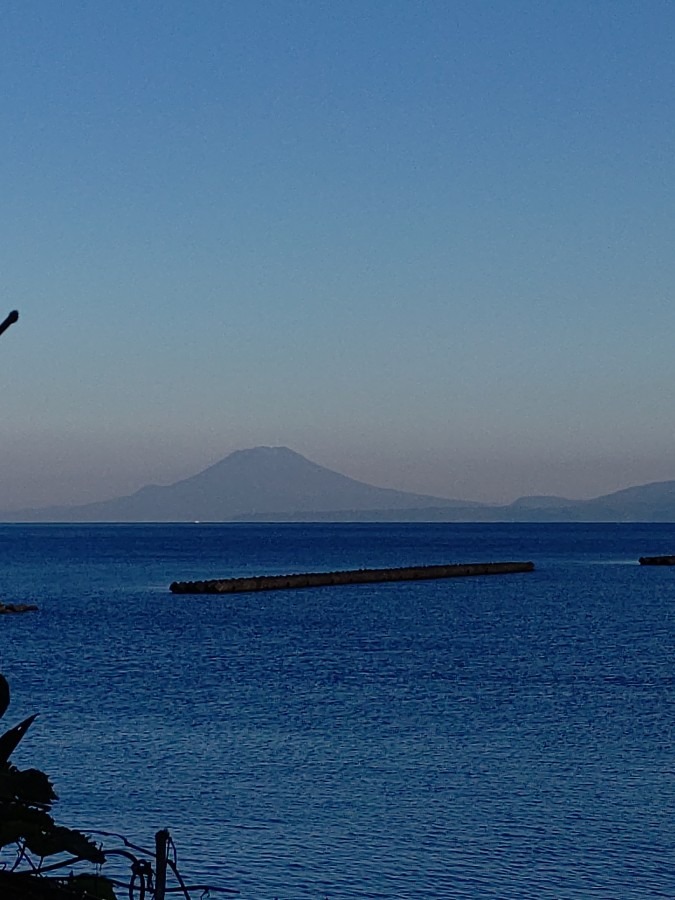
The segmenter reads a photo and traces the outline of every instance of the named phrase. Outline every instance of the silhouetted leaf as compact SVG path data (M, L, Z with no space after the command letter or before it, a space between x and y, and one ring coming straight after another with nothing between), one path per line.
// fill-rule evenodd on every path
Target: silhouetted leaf
M0 763L7 762L13 752L24 736L26 732L37 716L33 714L18 725L4 733L0 738Z
M14 785L15 771L14 767L4 765L6 766L0 766L0 802L7 800L15 800L15 790Z
M0 675L0 717L1 719L8 707L10 702L10 695L9 686L4 676Z
M96 864L104 864L106 855L93 842L80 832L61 826L56 826L48 831L30 831L25 837L28 849L39 857L46 857L61 853L66 853Z
M42 809L27 806L23 804L15 802L0 802L0 822L15 820L23 824L24 829L50 830L55 827L54 821L49 813Z
M56 826L51 816L43 811L29 808L18 804L3 804L0 808L0 847L9 845L21 840L29 841L35 839L38 843L42 835L49 834Z
M3 816L0 820L0 848L15 843L24 837L25 831L25 822L14 819L5 819Z
M53 786L46 774L35 768L22 771L16 771L13 778L13 782L16 799L29 804L36 804L49 807L54 800L58 799L54 791Z

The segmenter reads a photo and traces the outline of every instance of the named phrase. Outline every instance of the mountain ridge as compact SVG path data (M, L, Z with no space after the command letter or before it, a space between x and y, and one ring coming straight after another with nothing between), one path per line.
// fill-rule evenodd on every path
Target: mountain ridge
M147 485L127 496L74 506L59 506L1 513L2 521L235 521L250 516L274 517L278 516L360 512L372 509L380 510L403 509L418 506L479 506L473 503L373 486L326 468L285 447L258 447L234 452L200 472L167 486Z
M264 446L235 451L200 472L166 486L149 484L126 496L86 504L0 512L0 522L142 522L347 521L548 522L675 522L675 480L632 486L588 500L575 500L547 495L521 497L509 504L494 505L402 491L374 486L321 466L289 448Z

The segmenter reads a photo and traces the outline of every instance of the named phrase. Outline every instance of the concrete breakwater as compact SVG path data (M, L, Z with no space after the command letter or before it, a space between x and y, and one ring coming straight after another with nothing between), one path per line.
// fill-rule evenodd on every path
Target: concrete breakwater
M498 562L419 566L397 568L367 569L280 575L268 575L187 582L175 582L170 585L170 592L185 594L224 594L367 583L407 581L472 576L524 573L534 570L533 562Z
M653 557L639 557L639 565L675 565L675 556L657 556Z

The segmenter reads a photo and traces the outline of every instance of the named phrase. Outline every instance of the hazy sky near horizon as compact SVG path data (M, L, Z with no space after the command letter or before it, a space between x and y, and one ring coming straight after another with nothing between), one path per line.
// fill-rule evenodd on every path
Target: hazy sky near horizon
M470 499L502 501L533 492L589 497L631 484L675 478L675 302L675 6L671 1L395 0L274 0L162 0L52 3L47 0L5 0L0 11L0 54L2 129L2 315L16 306L22 317L1 339L3 476L0 480L0 508L101 499L192 474L238 448L281 443L346 474L388 486Z

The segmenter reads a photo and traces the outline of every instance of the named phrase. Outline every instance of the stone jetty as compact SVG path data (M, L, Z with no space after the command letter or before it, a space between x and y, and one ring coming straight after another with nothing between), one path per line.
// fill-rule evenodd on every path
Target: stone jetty
M170 592L180 594L225 594L368 583L408 581L473 576L514 574L534 571L533 562L494 562L484 563L434 565L397 568L367 569L280 575L267 575L188 582L175 582L170 585Z
M654 566L659 565L675 565L675 554L670 556L639 557L639 565L650 565Z

